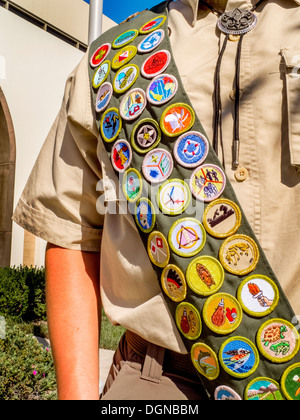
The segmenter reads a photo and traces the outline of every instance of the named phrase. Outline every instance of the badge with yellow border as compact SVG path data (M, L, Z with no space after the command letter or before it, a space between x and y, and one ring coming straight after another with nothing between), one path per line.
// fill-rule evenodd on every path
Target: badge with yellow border
M178 220L174 223L170 229L168 237L169 243L172 250L178 255L185 257L190 257L194 256L200 252L204 246L206 241L206 233L202 225L197 219L193 218L183 218Z
M193 305L187 302L182 302L177 306L175 316L177 326L180 331L183 335L185 337L190 340L195 340L200 337L202 330L202 324L199 312Z
M233 332L238 328L242 321L243 316L242 309L239 303L232 295L225 293L218 293L209 297L206 301L203 308L203 318L205 322L209 329L216 333L221 335L225 335L229 334Z
M123 47L131 42L137 37L139 33L138 30L134 29L135 30L129 30L121 34L114 40L113 45L112 43L113 48L119 48Z
M117 138L121 131L122 127L122 120L119 113L118 109L114 108L110 108L106 110L102 116L100 124L100 130L102 137L104 141L109 143L113 142Z
M147 233L151 232L155 226L156 218L155 208L154 207L150 200L146 198L141 198L137 201L135 209L135 219L138 226L142 232Z
M111 65L110 66L110 61L106 60L108 61L103 62L100 66L95 72L92 80L92 84L95 89L97 89L102 85L100 84L104 83L107 78L109 74Z
M150 259L152 263L159 267L163 268L168 264L170 257L170 252L168 243L165 237L161 232L157 231L152 231L148 238L148 252Z
M179 179L170 179L160 186L159 190L157 194L157 201L160 209L163 213L173 215L177 215L183 213L186 209L190 203L191 197L190 191L188 186L183 180Z
M114 91L120 94L121 94L127 91L136 81L139 75L139 67L134 64L128 64L123 67L117 72L113 83Z
M191 357L193 364L199 373L205 377L210 380L214 380L218 378L220 371L218 359L215 353L210 347L203 343L196 343L192 346L191 353Z
M249 273L253 271L256 267L259 260L259 250L257 245L255 241L251 238L245 235L236 234L230 237L225 240L222 245L220 249L219 256L221 262L224 268L229 272L233 274L240 275L244 275Z
M134 57L137 53L137 49L134 45L130 45L123 48L119 51L116 54L112 60L112 61L111 65L114 70L118 69L126 64L134 58Z
M129 202L133 202L137 201L140 197L142 193L142 182L143 182L140 174L137 170L133 168L129 168L124 174L123 180L122 183L122 187L124 195Z
M164 291L169 298L175 302L179 302L183 301L186 297L187 291L187 287L185 277L183 273L180 268L173 264L168 264L164 269L161 276L161 281L162 287Z
M140 29L140 34L146 34L150 33L159 28L164 24L166 20L166 16L162 15L152 19L143 25Z
M257 345L262 355L269 360L275 363L284 363L293 359L299 350L300 342L300 338L296 328L286 320L274 318L267 321L259 328L257 335Z
M160 143L161 137L161 132L160 128L158 124L154 119L147 118L138 122L132 131L131 140L132 147L139 153L144 154L148 152L154 148Z
M166 108L161 117L160 124L162 130L167 136L172 137L176 137L182 134L191 129L194 124L195 120L195 114L193 109L189 105L182 103L176 103L178 104L171 105Z
M225 174L221 168L215 165L210 164L206 164L199 167L195 170L191 176L190 181L190 186L192 193L196 199L205 202L210 202L218 198L223 192L225 188L226 184L226 178Z
M200 256L193 260L189 265L186 272L186 276L187 282L190 288L196 293L202 296L207 296L211 295L215 293L222 287L225 277L225 273L223 268L219 261L213 257L209 256Z
M300 401L300 363L296 363L286 369L282 377L281 382L282 389L285 396L288 400Z
M208 233L213 236L219 238L225 238L234 234L235 234L240 227L242 218L241 211L237 204L229 200L223 198L212 202L206 208L203 217L203 224Z
M254 379L247 385L244 396L245 400L260 401L274 401L285 400L280 389L279 384L275 380L265 377L259 377Z

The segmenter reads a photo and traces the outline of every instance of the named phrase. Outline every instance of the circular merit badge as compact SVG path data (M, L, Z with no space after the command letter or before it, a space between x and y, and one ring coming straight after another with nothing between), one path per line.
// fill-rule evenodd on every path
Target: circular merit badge
M142 169L144 176L149 182L154 183L159 183L167 179L171 175L173 168L173 161L172 156L167 150L163 149L155 149L149 152L148 152L143 161Z
M134 128L131 137L131 143L133 148L139 153L144 154L156 147L159 143L161 139L161 132L160 128L158 124L155 120L151 119L142 119Z
M102 137L105 142L113 142L118 136L122 128L122 122L118 109L114 108L109 108L109 109L105 111L102 117L100 124L100 128Z
M99 47L92 56L90 62L91 67L95 68L96 67L97 67L105 60L111 49L111 44L107 43Z
M283 400L285 399L282 394L278 383L272 379L264 377L258 377L251 381L248 385L245 391L245 400L249 400L256 401L254 400L268 401Z
M229 272L233 274L240 275L244 275L249 273L254 270L258 262L259 258L259 250L257 245L253 239L245 235L236 234L230 237L225 240L222 245L219 252L219 258L224 268Z
M195 114L192 108L188 105L177 103L178 104L171 105L164 111L161 117L160 123L162 131L169 137L175 137L182 134L187 131L191 129L195 121Z
M118 140L113 146L111 153L111 158L112 164L115 170L121 173L128 169L131 163L132 157L132 152L130 144L125 140Z
M97 89L101 86L101 85L107 78L109 74L111 65L110 66L110 61L106 60L108 61L106 61L100 65L100 67L95 71L92 82L94 88Z
M121 68L117 73L114 79L113 85L115 92L121 94L125 92L134 84L138 77L139 73L139 67L134 64L128 64Z
M160 209L163 213L171 215L177 215L183 213L190 203L191 197L190 191L188 186L183 180L179 179L172 179L166 181L159 189L157 196L157 201Z
M174 154L175 158L180 165L187 168L195 168L202 164L205 160L207 156L209 149L209 145L208 141L205 136L200 133L195 131L190 132L186 133L179 137L174 146Z
M146 60L142 66L141 71L142 75L146 78L150 79L164 72L168 66L171 60L171 55L169 51L165 50L161 50L161 51L156 52L146 59Z
M209 234L215 237L220 238L225 238L232 235L236 233L239 228L241 224L242 217L240 208L233 202L229 200L225 199L219 199L209 204L205 210L203 218L203 224Z
M265 358L275 363L284 363L290 361L299 352L300 338L296 328L292 324L285 320L281 319L270 319L261 326L257 334L257 344L260 351Z
M223 192L225 188L226 182L226 176L221 168L215 165L210 164L206 164L197 168L193 173L190 179L190 187L193 194L196 199L206 202L210 202L218 198Z
M214 399L218 401L224 401L237 400L241 401L242 399L234 390L227 386L223 386L225 385L217 387L214 394Z
M176 302L182 302L186 297L187 291L187 287L185 277L183 273L180 268L172 264L168 264L164 269L161 276L161 281L162 287L167 296L172 300Z
M142 198L137 201L135 211L135 219L138 226L142 232L148 233L152 231L154 227L156 219L156 216L154 207L150 200L145 198Z
M219 359L222 366L225 371L230 375L234 377L240 378L244 378L248 377L253 374L256 370L259 364L259 355L257 349L251 341L244 337L234 336L225 341L221 347L219 353Z
M184 219L177 220L172 226L169 232L169 243L172 250L178 255L185 257L189 257L194 256L201 251L205 244L206 240L206 234L204 229L200 222L196 219L192 218L182 218Z
M130 45L123 48L119 51L117 53L114 57L112 61L112 68L116 70L117 69L118 69L129 62L137 53L137 48L134 46Z
M123 179L122 186L123 192L128 202L134 202L139 199L142 193L142 179L140 174L137 170L133 168L129 168L125 173Z
M200 315L198 311L194 306L187 302L182 302L177 306L175 316L177 326L180 331L187 339L191 340L195 340L200 337L202 330L202 325Z
M169 101L173 98L177 91L178 87L178 83L175 77L171 75L164 74L154 78L149 85L147 89L147 97L148 101L154 105L161 105Z
M139 45L137 50L141 53L148 53L152 51L160 45L164 38L165 34L164 30L160 29L158 29L158 30L150 34L146 37L143 40Z
M282 389L285 396L288 400L296 400L300 401L300 363L297 363L287 368L282 377L281 382Z
M206 324L210 329L218 334L224 335L229 334L236 330L241 323L243 315L241 306L237 300L233 296L226 293L219 293L213 295L208 298L204 305L203 310L203 317Z
M186 272L186 277L189 287L196 293L203 296L207 296L211 295L215 293L222 287L225 277L225 273L223 268L219 261L213 257L209 256L200 256L193 260L189 265Z
M113 90L111 83L107 82L106 82L101 85L101 86L98 91L96 100L96 104L95 106L96 112L101 112L105 109L106 109L110 101L112 96Z
M274 310L278 303L279 299L279 293L278 289L276 285L272 280L265 276L261 275L254 275L247 278L243 281L239 287L238 292L238 299L244 311L248 314L255 317L263 317L269 314Z
M133 120L140 116L144 110L147 104L146 95L143 90L138 88L134 88L125 95L120 105L120 111L121 115L124 120Z
M193 364L199 373L205 377L210 380L215 380L219 375L220 371L218 359L215 353L210 347L205 344L201 343L196 343L192 346L191 353L191 357Z
M152 19L146 23L141 27L139 32L142 34L147 34L151 32L152 32L160 27L164 24L166 20L166 16L165 16L162 15Z
M128 30L117 37L112 44L113 48L119 48L123 47L133 41L138 35L138 30Z
M150 259L154 265L163 268L168 264L170 257L170 253L169 246L165 237L161 232L157 231L153 231L148 238L148 252Z

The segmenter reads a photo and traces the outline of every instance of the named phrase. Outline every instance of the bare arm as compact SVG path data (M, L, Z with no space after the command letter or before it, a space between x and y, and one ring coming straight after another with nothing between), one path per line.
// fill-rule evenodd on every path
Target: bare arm
M99 336L101 316L101 307L99 287L99 254L70 250L48 244L46 252L46 281L47 313L50 336L56 371L58 391L59 400L99 400Z

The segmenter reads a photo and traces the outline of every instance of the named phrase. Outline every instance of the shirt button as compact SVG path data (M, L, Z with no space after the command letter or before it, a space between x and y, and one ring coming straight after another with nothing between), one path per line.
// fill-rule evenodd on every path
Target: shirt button
M243 168L238 168L235 173L235 177L237 181L242 182L246 180L249 176L249 173L247 169L242 167Z

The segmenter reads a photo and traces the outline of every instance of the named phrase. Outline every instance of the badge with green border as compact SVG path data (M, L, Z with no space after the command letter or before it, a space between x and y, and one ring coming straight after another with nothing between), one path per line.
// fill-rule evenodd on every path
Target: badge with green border
M254 401L256 400L261 401L266 400L264 401L272 400L270 401L281 400L285 400L280 389L279 384L275 380L264 377L259 377L254 379L250 382L246 388L244 396L245 400L250 400Z
M147 34L159 28L164 24L166 20L166 16L162 15L152 19L143 25L140 29L140 34Z
M108 76L110 71L111 65L109 60L106 61L105 60L95 72L92 80L92 84L95 89L97 89L104 83Z
M161 137L161 131L159 126L157 122L152 119L147 118L138 122L134 128L131 135L131 143L133 148L139 153L144 154L148 152L154 148L160 143Z
M113 45L112 43L113 48L119 48L123 47L131 42L137 37L139 33L138 30L134 29L135 30L129 30L121 34L114 40Z
M183 213L189 205L191 198L191 194L188 186L183 180L179 179L170 179L160 186L159 190L157 194L157 202L160 209L163 213L171 215L177 215Z
M202 296L208 296L213 294L217 292L222 287L225 277L225 273L223 268L219 261L213 257L209 256L201 256L194 259L189 265L186 272L186 276L187 282L190 288L196 293Z
M168 238L171 249L178 255L185 257L190 257L194 256L200 252L203 248L206 242L206 233L201 223L197 219L193 218L183 218L176 221L172 226L169 232Z
M203 217L203 224L208 233L213 236L219 238L225 238L235 234L240 227L242 218L241 211L237 204L229 200L221 198L210 203L206 208Z
M124 195L129 202L133 202L137 201L140 197L142 193L142 186L143 186L142 182L143 182L140 174L137 170L133 168L129 168L125 173L123 178L122 187Z
M218 359L215 353L210 347L203 343L196 343L192 346L191 353L191 357L193 364L199 373L205 377L210 380L214 380L218 378L220 371Z
M118 69L126 64L134 58L134 57L137 53L137 49L134 45L130 45L125 47L118 51L112 60L112 61L111 65L114 70Z
M282 389L285 396L288 400L296 400L300 401L300 363L296 363L286 369L282 377L281 382Z
M149 257L153 264L159 267L163 268L168 264L170 257L170 252L168 243L165 237L161 232L157 231L153 231L149 236L147 245Z
M114 91L120 94L121 94L127 91L136 81L139 75L139 69L137 65L133 64L128 64L123 67L117 72L113 83Z
M154 207L150 200L146 198L141 198L137 201L135 209L135 219L138 226L142 232L147 233L151 232L155 226L156 218L155 208Z
M186 298L187 290L187 286L184 274L183 273L180 268L173 264L168 264L164 269L161 276L161 281L162 287L167 296L172 300L176 302L181 302Z
M190 340L195 340L200 337L202 330L202 324L199 312L193 305L187 302L182 302L177 306L175 316L177 326L180 331L183 335L185 337Z
M103 113L100 124L100 130L102 137L104 141L109 143L113 142L117 138L121 131L122 127L122 120L118 109L114 108L109 108Z

